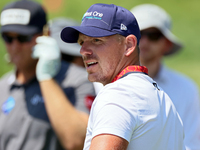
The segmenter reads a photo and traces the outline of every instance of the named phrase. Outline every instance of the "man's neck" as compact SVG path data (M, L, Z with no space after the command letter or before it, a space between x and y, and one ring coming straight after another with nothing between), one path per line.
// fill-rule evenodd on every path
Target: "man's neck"
M31 80L33 77L34 79L36 72L35 74L35 69L31 70L17 70L16 75L16 79L17 79L19 83L24 84Z

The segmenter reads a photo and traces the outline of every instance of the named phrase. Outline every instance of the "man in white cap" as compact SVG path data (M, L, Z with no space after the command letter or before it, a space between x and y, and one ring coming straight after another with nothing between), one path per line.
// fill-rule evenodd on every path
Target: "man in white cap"
M140 58L142 65L146 66L149 70L149 74L158 84L171 98L183 122L185 134L185 140L184 140L187 150L195 150L200 149L200 102L198 92L198 88L192 80L185 76L177 72L171 70L164 66L161 59L165 56L173 54L178 51L182 48L182 44L175 35L171 34L171 19L168 13L158 6L150 4L143 4L135 7L130 10L135 16L138 21L139 26L141 31L140 50Z

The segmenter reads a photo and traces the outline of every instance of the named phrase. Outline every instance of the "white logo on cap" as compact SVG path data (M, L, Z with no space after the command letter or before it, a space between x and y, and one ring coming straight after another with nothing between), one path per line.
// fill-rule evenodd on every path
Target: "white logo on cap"
M1 14L1 25L4 26L2 25L12 24L16 24L27 25L29 23L30 19L30 12L29 10L21 9L6 9L8 10L4 10Z
M119 29L123 30L127 30L127 27L123 24L121 22L121 28Z
M100 13L96 11L92 12L86 12L84 15L84 17L90 16L99 17L103 17L103 13Z

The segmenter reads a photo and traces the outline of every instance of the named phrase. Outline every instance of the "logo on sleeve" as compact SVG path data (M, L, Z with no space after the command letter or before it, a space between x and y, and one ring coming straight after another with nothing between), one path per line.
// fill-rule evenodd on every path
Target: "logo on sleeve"
M15 101L13 97L10 96L3 104L2 106L2 110L4 114L9 114L12 109L13 109L15 105Z

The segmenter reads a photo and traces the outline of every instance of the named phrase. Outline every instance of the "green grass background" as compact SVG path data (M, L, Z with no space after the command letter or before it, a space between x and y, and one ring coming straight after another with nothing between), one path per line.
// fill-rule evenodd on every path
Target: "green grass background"
M164 58L164 62L167 66L185 74L193 79L198 85L200 88L200 40L200 0L61 0L35 0L44 5L47 10L48 14L48 19L52 19L56 17L66 16L74 19L80 22L83 15L90 6L95 3L106 3L110 4L112 3L126 8L130 10L133 7L139 4L148 3L156 4L160 6L166 10L170 15L173 21L173 25L172 32L183 42L185 47L178 53L172 56L168 56ZM12 69L11 65L7 64L4 58L6 51L1 38L0 43L0 77L6 72ZM0 0L0 10L8 3L14 0ZM55 10L50 7L55 6L58 4L58 1L61 2L59 9Z

